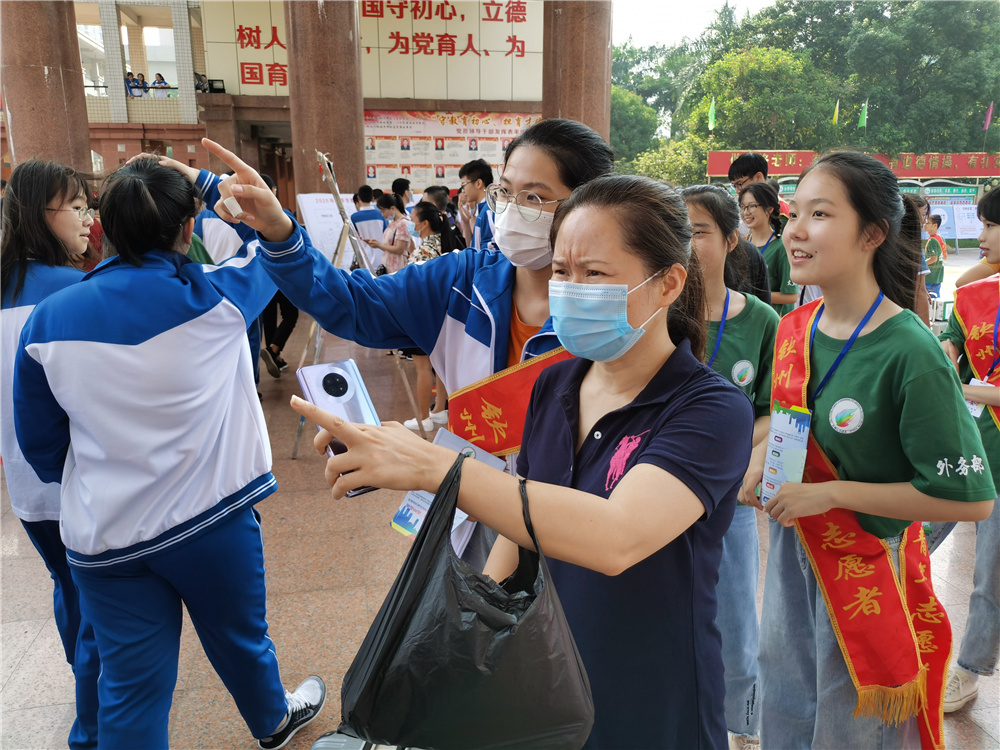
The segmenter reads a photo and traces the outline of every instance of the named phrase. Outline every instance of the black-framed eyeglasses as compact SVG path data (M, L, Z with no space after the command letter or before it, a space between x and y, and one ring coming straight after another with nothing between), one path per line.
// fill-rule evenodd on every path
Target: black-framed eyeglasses
M84 207L79 208L62 208L58 209L50 208L46 208L46 210L53 211L70 211L76 213L80 221L83 222L87 220L87 218L94 219L96 213L95 209Z
M745 177L735 181L733 181L729 184L738 192L742 191L743 188L747 185L750 180L750 177Z
M537 221L541 216L545 205L562 202L566 199L560 199L544 201L531 190L523 190L513 196L503 187L499 184L493 184L486 189L486 198L488 206L497 214L502 214L513 203L524 220L530 222Z
M740 206L740 211L743 213L747 213L752 212L755 208L760 208L760 204L748 204Z

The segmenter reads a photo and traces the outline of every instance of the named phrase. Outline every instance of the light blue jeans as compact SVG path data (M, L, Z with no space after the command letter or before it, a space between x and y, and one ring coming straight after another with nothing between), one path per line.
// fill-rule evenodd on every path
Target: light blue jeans
M992 513L986 520L976 523L976 549L972 592L969 603L969 612L957 662L960 667L978 675L989 676L995 671L1000 653L1000 498L994 504ZM929 524L934 528L928 538L929 551L933 552L940 545L955 526L955 522Z
M725 670L725 717L728 731L738 734L757 735L761 731L758 704L758 669L757 662L759 627L756 605L759 570L759 546L755 508L738 504L730 527L724 537L717 589L718 608L716 623L721 633L723 662Z
M769 549L765 581L759 652L761 736L761 747L785 750L803 750L808 748L895 749L921 746L916 719L910 719L897 728L873 718L853 718L858 697L832 627L827 610L806 554L793 527L786 528L771 519L769 526ZM901 537L886 540L897 554Z

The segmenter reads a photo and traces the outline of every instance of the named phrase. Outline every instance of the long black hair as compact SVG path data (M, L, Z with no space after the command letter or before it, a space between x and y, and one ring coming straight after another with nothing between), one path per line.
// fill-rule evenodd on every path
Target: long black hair
M183 226L198 213L198 199L194 186L175 169L159 165L156 157L139 159L117 170L105 180L101 194L99 206L105 239L105 257L116 255L123 261L136 266L141 265L143 256L153 250L175 250Z
M572 189L600 176L611 174L614 168L614 155L612 149L596 131L578 121L556 118L543 120L529 127L512 141L505 152L504 165L508 163L512 154L521 146L532 146L543 150L557 165L560 179L565 186Z
M724 283L729 289L740 290L746 284L749 271L747 256L740 246L743 241L738 237L739 219L739 210L736 202L728 191L720 185L706 185L685 187L681 192L686 203L697 205L709 214L724 236L729 247L724 264ZM754 247L753 252L759 252Z
M904 309L914 310L914 296L921 257L919 217L915 203L902 200L896 175L885 165L868 155L850 151L838 151L825 154L803 172L800 181L813 170L825 170L841 182L852 207L858 215L861 232L878 225L885 233L885 238L874 254L873 268L876 282L887 297Z
M581 208L610 210L617 218L626 249L640 259L648 277L679 264L687 270L687 278L682 292L667 311L667 326L671 340L678 345L685 339L690 341L692 352L699 360L703 359L706 339L704 285L698 256L691 252L692 231L684 201L679 192L667 185L649 178L627 175L610 175L595 179L578 188L557 210L550 233L550 242L554 248L560 226L573 211Z
M397 208L404 216L406 215L405 206L400 195L395 193L384 193L377 199L376 204L377 208L387 210L393 207Z
M87 181L90 176L58 163L32 159L15 167L6 186L2 212L2 239L0 243L0 292L13 301L19 297L24 286L29 260L35 260L49 266L71 265L70 255L66 246L51 229L46 217L47 204L60 197L63 203L71 201L79 195L89 196Z
M751 182L740 193L740 200L745 193L750 193L762 209L772 209L767 218L776 238L782 234L782 225L780 215L780 203L777 191L773 186L765 182Z
M414 222L428 221L431 232L441 236L441 254L454 251L463 247L455 236L445 215L435 204L428 201L420 201L412 208L411 217Z

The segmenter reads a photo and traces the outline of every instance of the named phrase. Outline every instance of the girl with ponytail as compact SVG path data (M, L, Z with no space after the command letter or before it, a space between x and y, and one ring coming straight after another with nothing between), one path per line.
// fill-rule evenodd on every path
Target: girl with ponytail
M99 746L166 749L184 604L207 652L261 748L278 748L318 713L326 693L322 680L311 676L293 694L284 691L268 630L260 517L252 506L276 490L265 422L255 387L246 331L276 292L257 262L257 249L265 243L278 253L308 242L255 171L243 166L225 184L227 191L240 191L244 221L258 233L234 258L218 266L204 266L187 259L200 198L222 212L218 177L173 161L143 155L107 178L99 201L108 258L84 279L39 302L24 326L14 368L13 409L18 439L27 463L42 480L60 486L59 527L83 615L92 625L100 658ZM206 140L206 145L223 158L233 155ZM104 388L81 387L97 379Z
M964 400L959 378L932 334L912 311L920 255L919 226L913 205L902 200L895 175L877 159L859 153L837 152L825 155L804 172L792 202L784 237L794 283L819 286L823 296L783 317L777 332L771 394L773 443L757 445L741 491L741 501L766 510L771 522L759 652L762 747L908 747L919 741L925 747L942 744L942 700L952 629L934 592L922 521L985 520L997 494L983 458L988 455ZM808 432L805 464L780 483L780 465L765 466L765 456L780 451ZM765 506L754 495L763 477Z
M737 490L751 450L753 411L748 400L699 361L705 349L705 303L700 264L691 251L692 232L681 195L664 184L639 176L598 177L573 192L556 213L550 234L553 252L549 302L556 335L574 358L549 365L536 380L528 409L516 473L525 478L533 525L544 544L551 574L590 680L597 717L586 747L726 747L721 642L716 625L716 585L724 535L733 516ZM399 426L358 429L295 399L295 408L324 427L319 439L342 438L350 450L328 463L327 477L348 463L356 471L333 482L335 496L340 496L360 478L381 487L435 489L456 458L454 452L425 442ZM500 582L516 567L519 546L533 546L524 526L518 479L483 465L466 461L458 503L463 510L501 533L484 572Z
M410 254L414 248L414 242L408 230L408 217L401 197L394 193L387 193L377 198L376 207L387 222L382 242L372 239L364 239L365 243L384 252L383 263L386 273L393 273L406 266Z
M775 188L766 182L751 182L740 192L739 201L742 218L751 231L747 238L759 251L766 262L770 281L771 303L780 316L793 309L798 297L798 288L791 280L789 274L790 269L782 239L782 225L780 213L780 202Z

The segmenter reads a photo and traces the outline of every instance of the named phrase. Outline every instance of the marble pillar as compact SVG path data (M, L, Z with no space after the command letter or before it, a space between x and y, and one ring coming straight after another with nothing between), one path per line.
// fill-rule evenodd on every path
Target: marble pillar
M83 171L92 170L88 120L74 6L72 2L45 2L37 0L3 0L0 4L0 45L2 49L2 69L0 75L10 151L14 165L34 158L56 161Z
M296 193L328 192L329 188L322 182L315 150L330 154L341 191L351 193L365 181L364 146L364 118L360 59L358 5L355 0L332 2L320 0L300 0L284 3L288 41L289 79L289 98Z
M543 118L559 117L580 121L590 126L607 140L610 136L610 113L612 4L611 0L546 0L544 4Z

